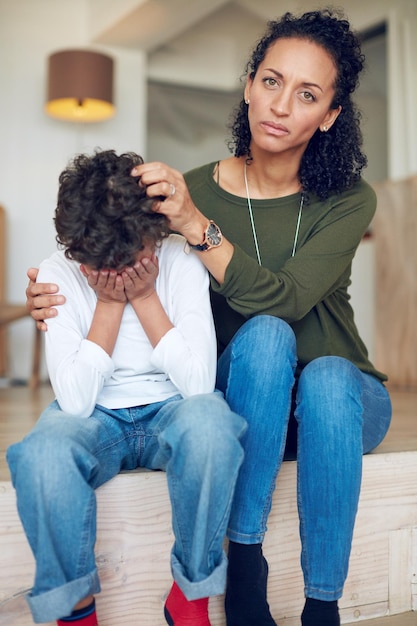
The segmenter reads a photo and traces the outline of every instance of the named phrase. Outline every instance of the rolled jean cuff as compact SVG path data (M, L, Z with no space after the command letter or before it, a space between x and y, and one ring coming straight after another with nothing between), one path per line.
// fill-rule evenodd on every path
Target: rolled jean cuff
M171 569L174 580L189 601L223 594L225 590L227 569L227 558L224 552L220 563L207 578L198 582L192 582L186 577L182 566L174 554L171 554Z
M26 597L28 603L35 623L41 623L50 622L70 615L76 605L83 599L90 595L94 595L100 592L101 589L97 569L83 577L72 581L50 591L34 596L29 593Z
M231 541L238 543L247 545L251 545L263 543L265 534L264 533L252 534L248 534L242 533L229 529L227 531L227 538Z
M343 587L335 590L327 590L321 589L311 586L305 586L304 593L305 597L312 598L317 600L328 601L333 601L338 600L342 597L343 593Z

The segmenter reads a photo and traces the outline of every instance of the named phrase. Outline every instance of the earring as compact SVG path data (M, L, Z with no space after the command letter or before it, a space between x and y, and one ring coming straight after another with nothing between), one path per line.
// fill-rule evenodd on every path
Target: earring
M323 125L322 132L327 132L328 130L328 128L326 124L324 127Z
M249 99L245 99L245 104L248 105L249 105L250 101Z

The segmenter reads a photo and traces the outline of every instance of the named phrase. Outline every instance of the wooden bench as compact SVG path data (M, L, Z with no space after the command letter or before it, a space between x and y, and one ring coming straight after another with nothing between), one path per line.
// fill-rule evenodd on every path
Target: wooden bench
M137 624L141 626L166 626L163 614L164 601L172 583L169 565L169 555L172 544L171 515L165 473L138 471L119 475L97 491L98 507L98 536L96 552L103 592L96 597L100 626L119 626L123 624ZM351 557L349 574L343 598L340 602L342 622L348 623L417 609L417 451L372 454L364 457L363 483ZM303 583L299 563L300 548L296 502L296 462L285 462L280 473L274 497L264 549L270 565L269 599L273 614L280 626L299 626L299 617L303 603ZM0 550L2 566L0 570L0 626L29 626L33 623L23 595L32 586L34 563L16 511L14 490L8 481L0 482ZM217 597L210 601L211 626L224 626L223 598Z

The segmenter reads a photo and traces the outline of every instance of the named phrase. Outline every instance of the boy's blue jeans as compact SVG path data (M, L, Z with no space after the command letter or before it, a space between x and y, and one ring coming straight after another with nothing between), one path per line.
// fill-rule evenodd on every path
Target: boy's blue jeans
M321 357L309 363L295 381L296 355L296 341L291 327L278 318L262 315L249 320L238 331L219 360L217 386L224 392L231 409L245 418L248 428L242 439L245 455L239 474L227 534L232 541L247 544L262 543L264 536L277 474L282 463L286 442L289 419L292 409L298 425L297 464L298 472L298 502L302 551L301 559L305 584L305 596L322 600L336 600L341 596L348 569L351 543L361 484L362 454L370 451L382 441L389 427L391 416L391 403L384 385L373 376L363 373L347 359L332 356Z
M96 489L121 471L142 467L166 471L172 510L172 521L175 540L171 556L172 575L189 600L223 593L225 585L226 563L223 546L235 484L244 453L239 440L246 427L244 420L230 411L220 392L182 399L179 395L164 402L114 411L98 405L90 418L78 418L63 413L55 401L44 411L35 427L22 442L12 445L6 454L17 496L18 510L36 562L35 582L28 599L35 623L46 622L68 615L80 600L101 590L94 555L96 532Z

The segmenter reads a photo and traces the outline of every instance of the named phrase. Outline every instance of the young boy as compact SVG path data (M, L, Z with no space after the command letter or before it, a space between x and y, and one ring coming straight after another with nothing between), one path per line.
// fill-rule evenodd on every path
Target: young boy
M94 557L96 522L95 489L122 471L142 467L166 470L170 497L175 540L170 560L174 582L165 605L165 618L170 626L209 626L208 597L225 591L226 559L222 548L236 479L243 455L239 439L246 427L243 419L231 411L220 393L215 391L216 343L209 298L207 272L195 255L185 254L183 237L168 233L167 218L150 210L146 192L130 174L133 167L143 162L139 156L130 153L117 156L114 151L98 151L92 156L80 155L61 173L55 220L59 250L41 264L39 280L59 284L67 299L58 317L49 321L46 336L46 360L56 399L46 408L33 430L21 442L10 446L7 456L17 497L19 514L36 560L36 576L28 600L35 623L57 620L57 625L97 626L94 596L101 590Z

